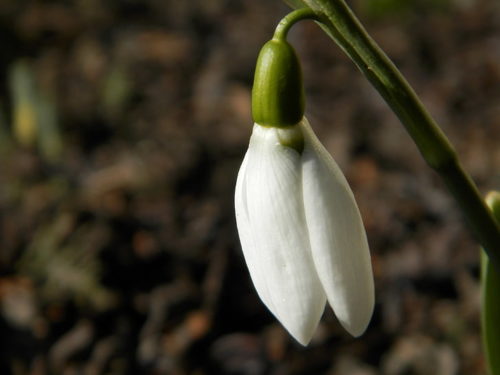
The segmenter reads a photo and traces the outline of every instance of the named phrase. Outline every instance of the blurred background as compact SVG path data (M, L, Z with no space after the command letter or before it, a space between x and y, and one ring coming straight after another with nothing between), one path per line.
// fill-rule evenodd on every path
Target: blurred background
M236 232L232 200L237 172L247 147L252 125L250 95L255 61L261 45L271 37L275 24L290 10L281 0L166 0L60 1L0 0L0 375L237 374L420 375L485 374L479 327L479 250L455 205L434 172L428 168L395 116L337 46L311 21L296 26L289 36L303 62L308 116L315 131L342 168L353 188L367 229L375 274L377 306L367 333L355 340L341 328L329 307L311 344L306 349L294 342L260 302L250 282ZM403 72L456 147L482 193L500 186L500 3L496 0L358 0L349 2L372 35Z

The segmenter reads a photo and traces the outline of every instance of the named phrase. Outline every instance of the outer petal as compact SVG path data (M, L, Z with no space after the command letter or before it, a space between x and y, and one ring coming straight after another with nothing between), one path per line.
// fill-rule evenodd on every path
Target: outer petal
M264 284L263 269L259 262L259 250L255 242L254 236L252 233L252 227L250 221L250 216L248 207L247 178L248 161L255 153L255 148L250 148L246 153L238 174L235 192L235 209L237 225L240 240L246 263L255 286L261 299L271 303L271 298L265 282ZM269 303L265 302L266 306Z
M303 154L303 182L305 213L311 241L311 245L314 262L330 304L344 328L354 336L359 336L364 332L371 318L374 305L374 287L370 256L364 227L352 192L345 178L334 160L321 144L305 118L301 123L305 138L305 146Z
M255 125L247 155L238 176L235 203L238 229L246 262L254 284L259 295L265 304L297 341L304 345L310 341L324 309L326 298L315 270L311 254L302 201L301 166L300 156L294 149L280 145L280 139L288 137L287 130L279 130Z

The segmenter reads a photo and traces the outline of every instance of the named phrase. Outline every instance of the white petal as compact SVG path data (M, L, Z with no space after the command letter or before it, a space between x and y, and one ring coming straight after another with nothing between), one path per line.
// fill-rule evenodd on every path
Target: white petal
M303 183L305 212L311 243L312 252L316 268L329 302L341 324L354 336L359 336L364 332L371 318L374 305L374 287L370 256L364 227L352 192L345 178L334 160L317 139L305 117L301 124L306 139L303 155Z
M258 249L253 239L247 202L247 172L248 160L251 156L250 155L255 153L255 148L250 148L246 153L238 174L235 192L235 211L238 231L243 252L248 267L255 286L260 296L263 301L270 301L270 297L266 285L260 282L264 280L262 273L263 268L259 264Z
M296 340L305 345L309 342L316 328L325 306L326 297L316 273L311 255L303 208L300 157L296 151L279 143L284 131L255 125L248 151L238 177L236 193L236 208L238 229L246 262L256 289L264 303Z

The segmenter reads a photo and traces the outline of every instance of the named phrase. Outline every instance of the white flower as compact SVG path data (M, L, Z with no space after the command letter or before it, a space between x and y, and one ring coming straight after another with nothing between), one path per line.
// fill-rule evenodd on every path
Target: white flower
M264 127L255 123L248 150L238 175L235 198L236 219L243 252L254 285L262 301L297 341L304 345L308 344L319 322L327 300L344 328L353 336L359 336L364 332L370 320L374 305L374 288L370 257L366 236L359 212L352 193L345 178L336 163L319 141L305 118L299 124L286 128Z

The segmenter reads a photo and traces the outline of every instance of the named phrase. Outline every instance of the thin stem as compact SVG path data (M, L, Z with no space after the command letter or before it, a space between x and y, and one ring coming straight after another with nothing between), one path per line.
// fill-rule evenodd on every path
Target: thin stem
M497 293L500 288L500 273L494 268L486 255L481 251L481 324L484 352L489 375L500 375L500 342L498 338L500 335L500 295ZM500 192L495 191L488 194L486 198L486 202L492 211L497 221L500 223Z
M306 7L294 11L288 14L281 20L277 26L273 37L274 39L285 40L290 29L294 24L301 20L308 19L319 21L320 17L316 12L311 9Z
M353 61L386 101L399 118L414 141L425 160L442 178L461 208L471 228L496 267L500 272L500 229L491 212L487 207L472 180L463 169L452 146L437 124L426 110L414 91L399 71L369 35L347 5L344 0L302 0L306 4L320 16L323 28L337 43Z

